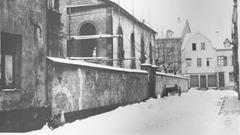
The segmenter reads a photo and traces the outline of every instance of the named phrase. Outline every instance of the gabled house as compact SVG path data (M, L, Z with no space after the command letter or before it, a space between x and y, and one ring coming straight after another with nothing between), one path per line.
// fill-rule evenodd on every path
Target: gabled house
M221 46L222 47L214 47L219 45L214 46L210 39L208 38L204 35L199 32L196 33L190 33L185 36L181 50L182 56L182 74L187 75L190 77L190 87L203 88L203 89L210 88L233 88L234 84L233 77L233 66L232 59L233 59L231 46L227 39L225 40Z
M181 46L182 62L182 74L191 76L190 77L190 87L205 88L213 87L217 87L217 75L215 70L216 60L216 49L213 45L210 39L209 39L201 33L197 32L198 33L190 33L185 36L182 47Z

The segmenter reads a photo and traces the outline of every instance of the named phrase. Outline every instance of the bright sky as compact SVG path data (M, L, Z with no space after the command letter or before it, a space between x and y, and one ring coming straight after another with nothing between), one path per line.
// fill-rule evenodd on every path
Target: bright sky
M192 32L197 32L199 31L211 39L213 43L222 43L225 38L231 38L231 21L233 1L234 0L111 0L117 3L119 1L120 5L124 8L129 12L132 13L134 7L135 16L139 19L145 19L146 23L151 25L151 27L159 33L158 38L165 34L166 30L170 29L176 32L174 33L179 33L185 23L188 18ZM181 18L179 23L178 18Z

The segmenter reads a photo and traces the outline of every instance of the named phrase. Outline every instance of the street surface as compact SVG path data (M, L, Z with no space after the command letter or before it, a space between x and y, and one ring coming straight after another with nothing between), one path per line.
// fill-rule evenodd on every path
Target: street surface
M121 107L113 111L92 117L69 124L67 124L52 131L46 126L40 130L27 133L25 134L40 135L67 135L65 134L77 135L81 134L88 135L240 135L240 104L237 100L237 93L233 91L227 90L223 91L213 90L203 91L191 90L187 93L183 93L181 97L176 96L172 96L161 99L151 99L142 103Z

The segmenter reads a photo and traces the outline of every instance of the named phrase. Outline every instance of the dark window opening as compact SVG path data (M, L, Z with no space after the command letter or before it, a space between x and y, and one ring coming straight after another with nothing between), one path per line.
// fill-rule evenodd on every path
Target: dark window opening
M82 40L77 43L77 45L73 43L74 44L72 49L70 50L73 51L69 54L73 54L71 53L75 52L74 56L79 56L80 54L80 57L96 57L97 55L97 40L95 39L85 39L87 40ZM96 35L96 29L94 25L90 23L87 23L83 25L82 26L80 30L80 35ZM79 44L81 45L78 45Z
M146 59L147 59L145 55L145 45L144 40L145 39L141 38L141 57L140 61L141 63L145 63Z
M1 80L1 89L7 89L20 88L21 70L21 47L22 37L19 35L15 35L7 33L1 33L1 53L0 57L1 63L0 61L1 66L1 70L0 74Z
M224 56L224 66L227 66L227 58L228 57Z
M131 68L134 69L136 68L135 57L135 36L133 32L131 35L131 56L133 59L131 62Z
M201 45L201 50L205 50L206 48L206 46L204 42L202 42Z
M212 58L208 58L207 57L206 62L207 67L210 67L212 62Z
M229 72L229 81L232 82L234 81L234 76L233 72Z
M119 36L118 39L118 66L120 67L124 67L124 64L123 66L124 63L123 64L124 59L124 53L123 40L123 36ZM118 30L118 35L123 35L123 32L121 27L119 27Z
M218 56L218 58L217 63L219 67L226 66L227 66L227 57L225 56Z
M152 54L153 56L152 52L153 54L152 45L150 42L149 49L149 54L150 52L149 56L150 60L150 64L153 64L153 59Z
M192 50L195 51L196 51L196 43L192 43Z
M197 58L197 67L201 67L202 65L202 59L201 58Z
M189 67L191 66L191 63L192 59L191 58L187 58L186 61L186 66Z
M209 61L207 61L207 65L209 68L210 64Z

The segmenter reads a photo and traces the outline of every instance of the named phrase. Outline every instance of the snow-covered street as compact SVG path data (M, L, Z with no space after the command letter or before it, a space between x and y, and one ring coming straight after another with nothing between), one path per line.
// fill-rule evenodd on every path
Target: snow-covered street
M225 102L234 102L230 100L237 98L237 93L233 91L219 91L213 90L203 91L191 90L187 93L183 93L181 97L173 96L161 99L151 99L142 103L121 107L113 111L92 117L69 124L67 124L52 131L46 126L42 129L38 131L34 131L26 134L41 135L50 134L57 135L61 134L64 135L69 134L99 135L161 135L159 134L166 135L240 135L240 115L237 109L239 108L230 108L233 107L238 107L240 106L229 105L224 109L224 104L228 104ZM233 104L239 103L237 102Z

